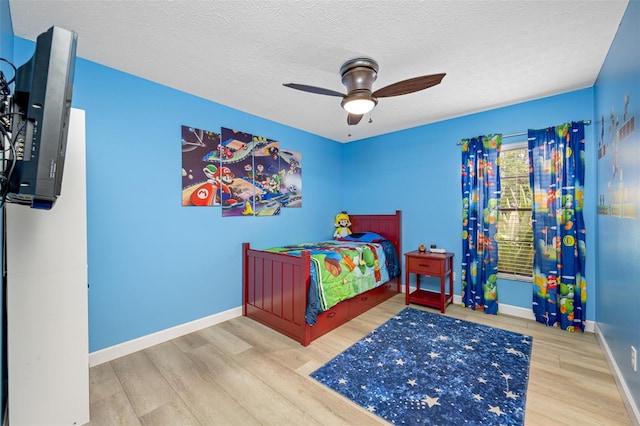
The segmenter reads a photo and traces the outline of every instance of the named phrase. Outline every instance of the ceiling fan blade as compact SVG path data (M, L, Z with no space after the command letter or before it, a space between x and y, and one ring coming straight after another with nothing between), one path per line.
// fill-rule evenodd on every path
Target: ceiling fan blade
M380 98L396 96L407 94L422 90L439 84L447 73L440 73L438 74L426 75L405 80L389 85L378 90L373 93L373 96Z
M303 91L311 93L332 96L343 97L346 96L342 93L338 92L328 89L312 86L292 83L286 83L288 84L283 84L283 86Z
M358 115L359 114L348 114L347 121L348 125L354 125L358 124L361 120L363 116L362 114Z

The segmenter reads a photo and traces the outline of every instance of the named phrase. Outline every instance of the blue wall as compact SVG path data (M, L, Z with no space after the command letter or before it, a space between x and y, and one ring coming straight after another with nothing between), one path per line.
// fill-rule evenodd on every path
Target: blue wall
M616 36L595 85L595 103L597 122L596 126L598 142L606 145L606 154L598 162L598 174L597 193L604 198L607 205L612 199L614 190L625 187L627 191L626 203L635 204L635 218L622 218L603 215L598 216L598 234L597 257L598 285L596 291L598 325L614 357L624 381L634 400L637 411L640 407L640 373L632 370L630 360L630 349L632 345L640 351L640 235L640 48L640 1L630 1ZM623 125L631 117L635 117L635 131L616 145L615 141L615 129ZM619 124L611 126L611 114ZM629 99L625 117L625 96Z
M414 250L421 244L436 244L454 253L456 277L453 291L460 296L460 264L462 243L461 192L461 149L456 143L464 138L495 133L511 134L524 132L530 128L542 128L574 120L593 120L593 94L591 88L565 94L488 111L351 143L344 147L344 181L347 189L343 193L343 203L347 210L363 209L367 212L375 212L382 208L403 210L403 244L406 250ZM586 148L585 219L587 231L587 247L595 247L595 146L592 126L586 126ZM530 283L498 279L498 295L500 303L530 309L532 301L532 287ZM592 294L595 287L595 258L588 255L586 276L588 293ZM595 320L595 297L587 301L587 320ZM526 141L526 135L504 139L504 144Z

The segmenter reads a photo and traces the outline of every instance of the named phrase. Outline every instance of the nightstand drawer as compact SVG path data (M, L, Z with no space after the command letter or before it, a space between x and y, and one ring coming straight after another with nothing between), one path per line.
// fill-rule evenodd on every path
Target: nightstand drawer
M438 260L424 258L424 259L413 257L408 257L408 261L407 270L413 273L427 275L440 275L442 266L442 261Z

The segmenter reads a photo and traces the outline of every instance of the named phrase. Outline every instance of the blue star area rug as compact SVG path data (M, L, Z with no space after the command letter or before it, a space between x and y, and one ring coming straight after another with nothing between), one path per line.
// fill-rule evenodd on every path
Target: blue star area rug
M526 390L528 381L532 337L461 320L408 307L313 373L311 377L393 424L416 425L520 425L524 424Z

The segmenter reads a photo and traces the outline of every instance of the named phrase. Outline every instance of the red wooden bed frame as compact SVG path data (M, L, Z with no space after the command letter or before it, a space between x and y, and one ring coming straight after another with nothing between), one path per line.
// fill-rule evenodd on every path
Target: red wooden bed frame
M352 298L341 302L332 308L318 314L317 323L311 327L305 320L305 316L310 278L310 254L305 250L300 257L251 249L249 243L243 243L243 315L253 319L307 346L314 340L397 294L401 292L401 276L397 277L382 285ZM394 244L400 263L402 254L401 247L401 211L397 210L394 214L358 215L349 214L351 232L374 232L383 236Z

